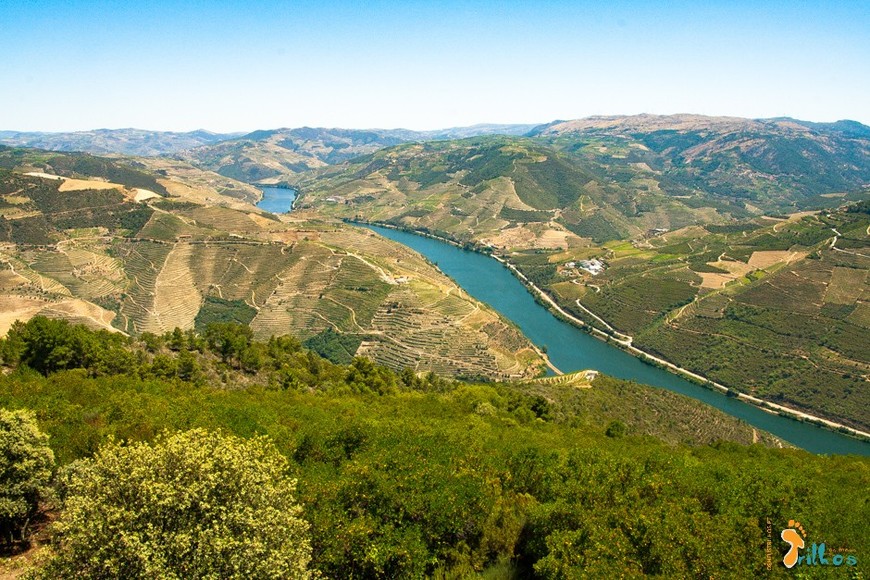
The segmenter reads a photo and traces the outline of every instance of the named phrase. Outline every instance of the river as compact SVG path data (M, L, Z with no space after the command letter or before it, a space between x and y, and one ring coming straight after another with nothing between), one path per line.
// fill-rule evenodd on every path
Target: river
M532 342L539 346L546 346L548 355L553 364L563 372L587 369L595 369L612 376L671 390L704 402L813 453L870 455L870 444L806 423L768 413L754 406L694 384L662 369L645 364L635 357L590 335L574 326L557 318L547 309L536 302L531 294L507 268L488 256L464 250L442 241L405 232L376 226L366 226L383 236L403 244L424 255L454 280L473 297L488 304L517 325Z
M289 188L267 187L260 187L263 192L263 197L260 202L255 205L262 209L274 213L285 213L291 211L293 203L297 196L297 190Z

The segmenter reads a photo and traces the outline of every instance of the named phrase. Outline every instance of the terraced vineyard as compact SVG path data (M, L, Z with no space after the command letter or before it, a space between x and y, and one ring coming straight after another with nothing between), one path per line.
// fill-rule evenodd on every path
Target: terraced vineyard
M601 328L633 336L635 345L742 392L842 421L865 430L870 424L870 352L868 315L870 255L870 219L865 202L842 210L811 214L796 214L788 219L761 218L729 227L688 228L636 242L613 242L600 249L596 256L607 265L603 273L594 276L568 264L578 259L569 252L539 255L515 254L512 258L523 270L538 277L571 313Z
M63 198L54 179L7 173L0 176L6 196L25 211L10 215L7 239L0 252L5 269L0 272L0 303L4 305L3 330L17 318L26 319L38 313L67 318L132 334L194 328L205 304L251 311L250 325L259 339L288 333L305 340L330 329L360 342L358 351L392 367L495 379L537 375L542 365L541 358L521 334L493 311L476 302L416 254L369 231L303 217L281 221L237 200L224 206L200 204L201 195L175 199L147 196L131 203L122 185L96 190L94 195L112 195L112 203L96 209L82 199ZM22 242L14 223L29 219L45 220L38 246ZM123 226L115 217L102 216L101 211L114 212L129 205L129 211L143 213L146 218ZM79 219L86 214L89 228L69 228L62 220Z

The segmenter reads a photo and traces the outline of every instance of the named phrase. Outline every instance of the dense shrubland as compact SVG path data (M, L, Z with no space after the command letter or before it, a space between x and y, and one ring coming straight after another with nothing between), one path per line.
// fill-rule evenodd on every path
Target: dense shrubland
M408 372L396 373L359 357L346 366L329 363L287 336L256 343L245 326L212 323L202 334L182 331L133 339L39 318L15 326L0 346L7 372L0 377L0 408L31 408L59 464L57 516L46 572L93 574L114 562L126 562L127 577L166 576L270 577L271 572L248 570L215 547L221 537L232 546L243 533L207 536L217 542L191 549L190 530L176 522L146 525L166 515L138 497L140 490L161 489L163 505L178 505L177 519L186 521L191 509L250 507L249 530L267 531L278 515L243 492L252 479L240 472L239 496L224 496L212 483L224 469L217 442L247 451L261 463L260 475L275 483L274 505L301 505L298 515L291 507L277 510L292 517L286 524L299 539L296 564L307 562L306 542L311 542L309 570L341 578L462 576L485 571L491 578L530 575L546 578L658 575L664 577L744 577L765 573L766 524L772 522L775 563L782 548L777 532L791 519L800 519L813 540L867 554L870 462L856 457L818 457L801 451L722 443L690 447L666 443L606 414L628 403L630 394L606 398L612 387L604 380L587 391L604 399L593 410L566 394L512 385L471 385ZM112 552L113 542L97 542L95 528L139 541ZM189 475L166 483L167 448ZM679 422L659 411L659 422ZM198 568L172 568L179 561Z

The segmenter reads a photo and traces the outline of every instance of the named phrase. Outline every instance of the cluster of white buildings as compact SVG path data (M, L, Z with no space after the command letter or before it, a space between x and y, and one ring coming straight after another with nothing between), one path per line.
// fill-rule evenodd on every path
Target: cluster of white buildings
M601 274L605 268L605 264L597 259L592 259L590 260L581 260L577 262L569 262L565 264L565 268L572 269L577 268L585 271L593 275Z

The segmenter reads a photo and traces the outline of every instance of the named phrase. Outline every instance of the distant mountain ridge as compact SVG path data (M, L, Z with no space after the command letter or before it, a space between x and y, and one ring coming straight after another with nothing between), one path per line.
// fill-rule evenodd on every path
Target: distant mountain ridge
M245 134L219 134L201 130L184 133L147 131L135 129L100 130L71 133L34 133L0 132L0 143L56 150L146 156L170 156L230 178L256 185L297 183L301 174L337 165L401 144L469 139L528 138L557 152L566 162L595 177L601 185L621 190L631 198L643 197L650 180L672 201L699 195L712 196L731 205L735 201L750 213L778 208L792 210L818 205L818 195L858 191L870 183L870 127L849 119L828 123L810 122L791 118L751 119L690 114L668 115L643 114L630 116L598 116L533 125L485 124L428 131L400 129L354 129L307 127L258 130ZM626 223L611 223L616 230L629 234ZM625 221L613 214L610 221Z
M670 130L686 131L693 130L713 130L722 131L777 126L783 129L788 128L799 130L814 130L818 132L840 132L862 137L870 136L870 127L853 120L840 120L833 122L812 122L788 117L760 118L756 119L730 116L711 116L696 114L676 114L670 115L639 114L635 115L598 115L568 120L557 120L533 127L526 136L554 135L593 129L616 129L639 131Z
M280 135L279 146L286 146L292 151L304 151L299 160L290 155L283 166L271 168L280 172L318 165L313 159L331 163L341 162L357 154L371 153L377 147L389 146L409 141L450 139L492 134L518 135L526 133L537 126L528 124L479 124L467 127L457 127L426 131L417 131L405 129L366 129L314 128L309 127L257 130L250 132L218 133L202 129L188 132L157 131L132 128L112 129L99 129L69 132L53 132L0 130L0 144L67 152L84 152L98 155L173 156L190 149L213 146L226 141L261 142ZM257 153L254 157L263 154L281 157L281 152L267 147L265 152ZM229 174L244 176L245 172L228 169ZM271 171L261 169L253 172L257 176ZM305 144L313 141L321 144L315 147ZM227 149L234 152L239 145L232 145ZM209 157L210 152L203 152L202 156ZM303 154L309 148L311 155ZM197 154L185 157L195 159Z
M535 128L535 125L514 125L481 124L472 126L429 131L416 131L404 129L355 129L302 127L254 131L238 138L185 151L181 156L190 163L225 176L251 183L277 183L309 170L345 162L359 156L373 153L384 148L411 142L442 140L488 135L522 135Z
M0 131L0 144L68 152L75 151L97 154L115 154L139 156L154 156L171 155L183 150L214 143L239 136L241 133L215 133L205 130L198 130L187 132L154 131L131 128L122 129L99 129L87 131L67 132L34 132Z

